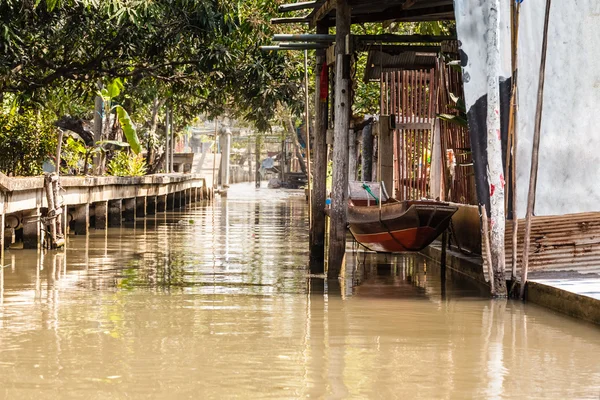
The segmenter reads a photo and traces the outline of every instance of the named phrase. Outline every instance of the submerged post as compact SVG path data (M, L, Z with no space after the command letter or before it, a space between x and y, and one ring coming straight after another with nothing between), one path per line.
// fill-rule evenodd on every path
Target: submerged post
M487 136L488 146L487 150L488 168L488 178L490 194L490 244L492 261L491 270L491 277L494 281L492 295L503 297L507 295L505 272L505 221L504 198L505 197L503 167L502 161L503 157L500 128L500 96L499 81L500 67L499 18L500 0L489 0L489 25L487 31L487 119Z
M316 52L315 95L315 128L313 146L314 162L312 199L312 228L310 232L310 259L309 264L311 273L319 274L324 272L325 232L325 211L327 164L327 142L326 144L328 113L328 98L329 76L326 61L325 50L319 48ZM317 34L327 34L330 28L320 22L317 26Z
M348 189L348 160L349 154L348 144L349 122L351 109L349 92L350 88L350 58L346 50L346 39L350 33L350 9L347 0L336 0L336 33L335 60L336 64L335 87L335 119L333 153L333 178L331 219L328 264L328 278L337 278L341 270L345 255Z

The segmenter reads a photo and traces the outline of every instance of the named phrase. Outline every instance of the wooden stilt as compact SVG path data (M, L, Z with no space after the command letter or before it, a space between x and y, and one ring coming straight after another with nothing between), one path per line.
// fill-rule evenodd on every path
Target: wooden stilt
M328 278L337 278L340 272L345 252L348 190L348 133L351 108L349 92L351 87L350 82L350 57L346 53L346 39L350 32L350 9L347 0L336 0L336 43L335 52L336 56L335 95L335 122L333 152L333 179L330 238L328 264Z
M546 0L546 6L540 65L538 89L534 133L533 139L531 165L526 218L525 227L521 286L520 291L520 298L524 298L525 287L527 280L529 258L531 225L534 210L538 168L539 158L539 151L543 105L546 58L548 41L548 32L551 0Z
M511 2L511 6L512 62L512 84L509 121L509 136L507 146L506 162L505 164L508 172L510 166L511 180L510 193L512 200L512 254L511 261L512 265L511 274L512 286L513 288L517 280L517 245L518 229L516 171L517 129L517 109L518 49L518 40L519 18L521 3ZM505 203L508 203L508 197ZM508 204L505 209L508 210Z
M311 212L312 225L310 233L310 259L309 263L311 273L319 274L324 272L325 232L326 232L325 215L326 186L327 166L327 144L326 140L327 132L328 108L328 95L321 97L321 87L328 86L329 75L327 72L328 67L326 63L325 50L316 50L315 97L315 130L313 146L314 162L313 178L312 183L313 187L311 200L312 204ZM328 34L329 28L324 24L317 24L317 34ZM326 83L321 81L322 77L326 79ZM325 68L325 74L321 73Z

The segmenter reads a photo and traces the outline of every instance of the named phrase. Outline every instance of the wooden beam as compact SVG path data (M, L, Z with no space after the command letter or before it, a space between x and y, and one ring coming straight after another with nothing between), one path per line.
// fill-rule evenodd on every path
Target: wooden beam
M326 51L326 61L327 65L335 65L335 45L332 45L328 47Z
M325 49L328 47L327 44L323 43L282 43L278 46L281 48L288 49Z
M324 4L314 12L310 21L310 26L315 27L319 21L320 21L336 8L336 0L326 0Z
M404 9L402 6L390 8L382 12L358 15L352 18L352 24L358 23L379 22L389 20L408 22L440 20L454 20L454 10L453 5L446 5L429 8L409 9Z
M305 1L307 2L302 2L287 4L280 5L278 8L278 12L282 13L300 10L306 9L313 8L318 5L317 1Z
M284 18L272 18L271 20L271 24L288 24L301 23L299 24L309 23L310 21L308 18L304 17L286 17Z
M428 130L432 129L432 124L430 123L396 123L396 129L401 130Z
M386 43L384 42L393 43L440 43L443 41L458 39L455 35L407 35L385 34L381 34L379 35L355 35L354 37L358 42L369 43Z
M335 41L335 35L323 34L275 34L273 37L273 41L284 41L291 42L295 41L308 42L318 42L331 43Z

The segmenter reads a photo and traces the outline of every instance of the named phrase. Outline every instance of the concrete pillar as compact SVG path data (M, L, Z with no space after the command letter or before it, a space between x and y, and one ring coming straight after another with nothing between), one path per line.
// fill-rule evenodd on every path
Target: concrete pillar
M165 212L167 208L167 195L161 195L156 197L156 212Z
M24 215L23 220L23 249L37 249L39 244L40 226L39 217L40 219L40 212L38 207L38 209L31 211L28 215Z
M176 198L175 193L170 193L167 195L166 210L171 210L175 209L175 202Z
M122 219L122 202L119 198L118 200L112 200L108 202L108 227L121 227Z
M108 201L101 202L95 203L94 219L95 221L95 229L99 229L103 230L107 228L108 224Z
M230 159L231 137L231 130L228 128L226 128L220 133L221 137L221 151L222 155L221 164L221 185L228 188L230 180L230 170L229 172L230 164Z
M89 231L90 214L89 205L87 202L86 204L76 205L73 210L74 234L77 235L87 235Z
M136 211L136 198L130 198L126 199L123 199L122 206L122 216L124 220L125 221L130 222L135 221Z
M154 215L156 212L156 204L157 196L150 196L146 198L146 215Z
M183 190L179 192L179 200L180 208L185 208L187 202L186 191L187 190Z
M136 197L135 199L136 205L135 217L138 218L144 218L146 215L146 199L145 195L140 197Z

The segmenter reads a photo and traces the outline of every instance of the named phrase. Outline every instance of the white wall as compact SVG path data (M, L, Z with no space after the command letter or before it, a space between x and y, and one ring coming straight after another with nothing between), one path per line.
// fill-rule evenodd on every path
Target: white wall
M552 215L600 210L600 120L595 116L600 115L600 0L580 0L556 1L552 2L550 19L538 179L535 215ZM535 115L544 14L546 0L526 0L521 5L518 64L519 105L518 124L517 175L518 212L519 218L525 216L530 170L531 152Z

